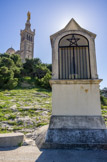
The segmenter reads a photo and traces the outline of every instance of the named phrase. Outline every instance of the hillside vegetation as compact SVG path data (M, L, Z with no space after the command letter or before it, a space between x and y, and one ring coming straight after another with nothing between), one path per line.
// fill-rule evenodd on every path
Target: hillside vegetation
M39 58L31 59L26 59L26 63L22 63L19 55L11 54L13 55L4 54L0 54L0 131L1 133L15 131L20 131L26 133L32 131L38 127L41 126L48 124L51 113L51 93L50 89L49 81L51 78L51 72L52 68L51 64L43 64Z
M12 90L4 90L0 91L0 133L12 132L13 130L14 132L18 131L26 133L34 131L36 128L47 124L49 123L49 121L51 113L51 91L45 90L47 89L40 88L36 87L38 88L27 88Z
M104 118L106 124L107 126L107 88L105 88L100 91L101 93L100 100L101 98L101 107L102 115Z
M27 59L26 58L26 62L24 63L21 62L21 59L19 55L11 54L13 55L4 54L0 54L0 89L13 89L20 85L24 80L26 78L30 77L30 81L34 81L33 82L36 87L38 85L44 88L50 88L49 81L51 79L51 75L52 65L50 64L46 64L42 63L40 59L39 58L29 59L31 60Z

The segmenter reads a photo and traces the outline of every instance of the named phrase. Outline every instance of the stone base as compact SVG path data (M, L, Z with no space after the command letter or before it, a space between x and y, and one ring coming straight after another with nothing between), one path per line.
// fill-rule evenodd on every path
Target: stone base
M50 120L49 129L106 129L106 126L104 120L102 116L56 116L52 115Z
M102 143L104 144L100 143L101 144L64 144L52 143L47 142L43 143L43 144L41 148L44 149L67 149L82 150L107 150L107 142L106 144Z
M75 129L48 129L48 130L45 143L43 144L42 148L73 148L71 149L78 148L82 148L93 149L91 148L98 149L106 149L107 151L107 129L86 129L88 130L82 129L77 130Z
M0 147L15 147L20 146L23 142L24 138L24 134L22 133L6 133L4 134L0 134Z
M98 148L107 149L107 130L104 123L103 119L100 115L99 117L97 116L82 116L52 116L50 122L49 129L48 129L46 137L45 142L42 147L43 148L90 148Z

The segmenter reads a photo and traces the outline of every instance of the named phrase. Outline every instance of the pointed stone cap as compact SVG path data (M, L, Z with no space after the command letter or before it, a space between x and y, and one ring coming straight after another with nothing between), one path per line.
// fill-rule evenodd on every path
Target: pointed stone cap
M61 30L50 36L50 38L51 40L55 38L59 35L63 33L63 32L70 31L81 31L88 34L89 35L94 38L96 37L96 34L93 33L88 31L89 30L84 29L81 27L80 26L76 21L72 18L66 26Z

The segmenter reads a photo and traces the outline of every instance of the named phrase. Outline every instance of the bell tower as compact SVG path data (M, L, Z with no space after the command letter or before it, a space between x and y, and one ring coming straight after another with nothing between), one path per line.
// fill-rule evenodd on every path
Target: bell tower
M29 11L28 10L27 16L27 20L25 25L25 29L20 31L21 38L20 47L20 51L21 55L20 53L22 61L22 62L26 62L25 61L26 58L31 59L33 58L34 52L34 42L35 28L32 32L31 27L30 21L31 17L31 15Z

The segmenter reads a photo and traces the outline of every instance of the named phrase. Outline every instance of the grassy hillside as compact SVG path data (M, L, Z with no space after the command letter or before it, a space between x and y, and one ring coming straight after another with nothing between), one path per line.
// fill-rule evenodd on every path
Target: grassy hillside
M24 89L9 90L0 91L0 133L2 133L14 131L19 131L19 130L26 133L29 132L33 131L35 129L40 126L48 124L51 113L51 92L41 88L37 88L27 89L28 88Z
M49 121L51 114L52 107L51 104L51 91L46 91L48 90L40 88L36 87L38 88L24 88L13 90L4 90L0 91L0 133L3 133L15 131L25 132L23 133L33 132L37 127L45 125L49 123ZM102 109L102 113L107 125L107 107L106 102L107 104L107 98L103 97L101 97L101 101L102 105L101 104Z
M107 97L104 97L101 93L101 98L100 96L101 100L101 107L102 115L104 118L106 124L107 126ZM107 95L107 94L106 93L106 95Z

